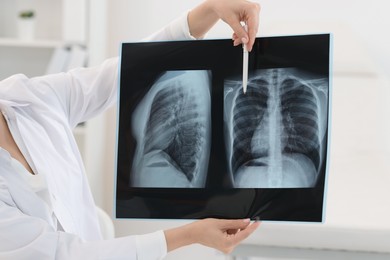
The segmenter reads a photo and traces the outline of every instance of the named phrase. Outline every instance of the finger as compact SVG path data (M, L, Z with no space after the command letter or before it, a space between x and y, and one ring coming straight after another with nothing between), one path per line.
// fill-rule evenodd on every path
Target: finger
M235 46L236 46L240 44L241 44L241 39L240 41L238 37L234 32L232 36L233 44Z
M238 42L238 44L242 43L244 41L248 41L249 39L248 34L245 30L244 28L239 21L232 21L234 22L230 22L229 24L233 30L235 35L237 36L235 43Z
M259 27L259 20L260 4L259 6L258 4L256 9L251 12L253 12L251 16L249 17L247 21L248 29L248 33L249 41L247 45L248 51L251 51L257 35Z
M233 235L240 231L240 229L230 229L225 232L229 235Z
M234 220L221 220L221 228L225 230L241 229L245 229L250 223L250 219L238 219Z
M232 242L236 244L240 243L241 241L245 239L250 235L260 226L261 222L253 222L253 223L249 225L244 229L237 233L233 236L231 236L232 240L233 240Z

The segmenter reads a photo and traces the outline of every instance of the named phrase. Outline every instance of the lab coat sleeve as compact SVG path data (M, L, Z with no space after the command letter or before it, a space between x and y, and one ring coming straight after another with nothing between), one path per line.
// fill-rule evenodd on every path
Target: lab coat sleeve
M52 104L47 108L54 109L61 116L66 118L69 124L73 129L78 123L84 122L101 113L114 104L117 99L118 58L112 58L103 62L101 65L88 68L80 68L74 69L66 73L55 74L31 79L33 86L40 92L48 92L58 103L53 105L53 100L50 100ZM43 99L48 98L43 96Z
M83 122L101 113L114 104L117 99L118 91L118 58L112 58L107 60L98 66L89 68L78 68L65 73L42 77L33 78L32 82L45 92L45 88L49 88L53 92L55 97L59 99L58 107L64 112L71 126L75 127L78 123ZM190 34L187 19L187 12L162 29L142 41L179 40L187 40L194 39Z
M30 259L51 260L55 259L60 260L66 260L70 259L75 260L95 259L108 260L155 260L162 259L166 254L166 246L162 247L160 245L164 235L162 231L140 236L130 236L108 240L91 241L85 242L75 235L68 233L56 231L42 219L24 215L18 208L8 205L3 199L0 203L0 259L11 259L15 260ZM12 204L12 200L8 203Z

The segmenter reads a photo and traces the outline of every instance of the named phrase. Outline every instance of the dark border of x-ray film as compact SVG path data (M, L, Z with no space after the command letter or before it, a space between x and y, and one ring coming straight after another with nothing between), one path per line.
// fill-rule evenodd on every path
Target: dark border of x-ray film
M331 35L326 34L270 37L257 38L249 58L249 75L257 71L289 68L303 72L308 75L319 75L327 80L326 133L322 141L325 148L321 172L313 186L302 188L242 188L232 187L231 182L226 176L227 169L220 165L227 165L226 154L220 152L226 148L223 137L224 91L224 80L242 74L242 48L232 46L231 40L217 40L129 43L122 44L120 65L120 93L118 105L118 121L116 167L116 188L115 209L117 218L188 219L199 219L208 217L229 218L259 217L263 220L278 221L323 222L324 211L325 191L327 175L330 98L330 61ZM211 90L211 108L212 128L210 137L212 141L208 171L214 173L215 177L209 177L201 188L162 187L137 187L131 184L132 161L136 153L137 141L132 135L130 119L139 105L159 78L167 71L203 71L212 74Z

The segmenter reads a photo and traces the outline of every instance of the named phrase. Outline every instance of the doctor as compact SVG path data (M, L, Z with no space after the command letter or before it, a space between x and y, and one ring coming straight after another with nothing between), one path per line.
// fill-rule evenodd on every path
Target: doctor
M249 219L229 220L204 219L173 229L137 236L130 236L108 240L102 240L94 203L84 172L82 161L71 130L79 123L83 122L104 111L117 101L117 74L118 58L106 60L101 66L73 70L69 72L30 79L21 74L12 76L0 82L0 259L139 259L162 259L168 252L183 246L197 243L228 253L259 226L258 222L250 223ZM200 39L220 18L233 28L233 45L248 43L248 49L251 50L258 30L259 5L243 0L207 0L150 37L149 40ZM248 34L240 26L240 21L246 21L248 25Z

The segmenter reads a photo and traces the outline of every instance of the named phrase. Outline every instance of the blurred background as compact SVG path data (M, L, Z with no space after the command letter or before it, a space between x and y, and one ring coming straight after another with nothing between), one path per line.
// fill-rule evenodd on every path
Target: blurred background
M313 259L318 259L323 249L365 253L370 251L390 253L390 244L386 244L390 235L390 202L390 139L388 134L390 130L390 20L388 13L390 2L382 0L309 1L263 0L258 2L262 5L259 36L323 33L333 33L333 84L329 173L326 206L326 220L324 224L312 225L277 223L266 223L246 243L254 245L275 247L274 254L263 255L247 254L246 259L270 259L274 258L309 259L291 252L277 256L275 252L285 248L298 248L315 249ZM107 58L119 55L121 42L139 41L203 1L197 0L145 0L141 1L123 0L0 0L0 80L16 73L23 73L30 77L69 70L74 67L97 65ZM113 212L114 190L116 123L116 108L112 108L107 113L76 128L75 134L80 147L95 200L98 206L112 219L116 236L145 233L186 223L188 221L160 221L116 220ZM196 245L175 251L167 259L223 259L227 257L213 250ZM226 24L220 22L207 34L206 39L231 38L232 31ZM350 247L342 241L352 239Z

